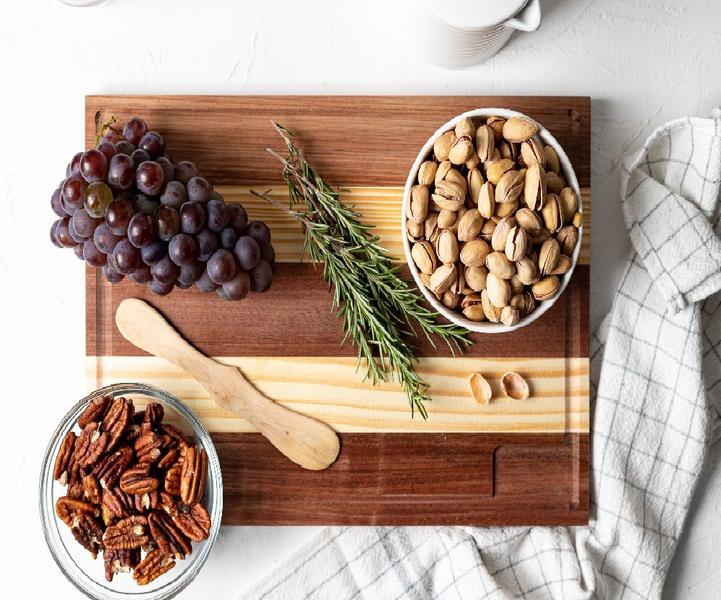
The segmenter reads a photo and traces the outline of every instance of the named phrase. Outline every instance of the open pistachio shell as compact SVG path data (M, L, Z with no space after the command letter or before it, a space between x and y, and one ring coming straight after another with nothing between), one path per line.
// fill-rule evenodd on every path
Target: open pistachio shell
M509 398L516 400L526 400L530 395L530 391L529 386L525 379L517 373L512 371L504 374L501 379L501 387L504 394Z
M472 393L477 402L482 405L488 405L492 397L492 390L489 382L485 379L481 373L473 373L470 378L469 381Z

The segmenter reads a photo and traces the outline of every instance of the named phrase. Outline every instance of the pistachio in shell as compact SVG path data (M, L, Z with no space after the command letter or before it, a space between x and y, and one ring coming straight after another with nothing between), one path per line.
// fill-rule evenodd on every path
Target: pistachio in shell
M526 118L520 117L512 117L505 122L502 128L502 136L508 141L514 143L521 143L527 141L538 133L539 129L537 125Z
M429 186L434 184L436 172L437 172L438 165L435 161L431 160L426 160L420 165L418 173L418 183L422 185Z
M440 162L447 160L452 147L456 141L456 133L452 130L444 133L436 140L433 147L433 151L436 159Z

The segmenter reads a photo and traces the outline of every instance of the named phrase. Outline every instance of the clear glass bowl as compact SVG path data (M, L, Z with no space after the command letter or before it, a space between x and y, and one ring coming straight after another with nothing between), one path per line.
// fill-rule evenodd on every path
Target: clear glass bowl
M81 400L65 416L53 434L44 458L40 478L40 516L45 537L53 558L67 578L80 590L90 597L105 600L132 598L139 600L156 600L172 598L187 586L196 576L204 564L218 535L222 513L222 477L218 457L208 431L189 408L175 397L157 388L137 383L120 383L101 388ZM198 543L193 542L193 553L184 559L176 561L175 567L146 586L139 586L129 573L116 574L111 584L105 580L102 554L95 560L74 538L70 530L55 514L55 501L65 493L66 488L53 480L53 468L60 445L67 432L75 428L77 419L90 401L101 395L132 397L137 409L142 409L151 400L161 403L166 411L164 421L177 426L187 435L193 437L196 444L204 448L208 458L208 470L206 487L203 502L211 516L211 526L208 539Z

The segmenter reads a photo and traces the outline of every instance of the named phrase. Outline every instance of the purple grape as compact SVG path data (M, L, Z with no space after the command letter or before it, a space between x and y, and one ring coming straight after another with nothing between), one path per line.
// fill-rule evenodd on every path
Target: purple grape
M220 233L220 244L222 248L229 250L233 250L239 238L239 235L235 229L231 227L227 227Z
M242 205L238 204L228 204L227 208L229 219L228 226L233 227L238 235L241 235L248 223L247 213Z
M229 281L235 276L237 270L235 258L230 251L223 249L218 249L207 262L206 267L208 275L212 281L220 285Z
M51 226L50 231L50 238L52 243L56 246L60 248L64 247L60 241L57 237L57 227L60 220L56 220Z
M120 241L120 237L113 234L110 228L106 222L101 222L96 228L94 232L93 239L96 246L99 250L107 254L111 254L116 244Z
M161 204L171 207L177 210L185 203L187 202L187 194L185 186L178 181L169 181L165 187L161 196L160 199Z
M180 161L175 166L175 178L185 186L193 177L199 176L199 172L195 164L189 161Z
M174 284L176 288L181 289L183 290L188 289L193 285L192 283L188 284L189 283L184 283L178 280L176 280L175 284Z
M198 233L203 229L205 222L205 212L202 205L198 203L187 202L181 206L179 211L181 224L181 231L192 235Z
M108 161L103 153L96 149L92 149L86 151L82 156L80 162L80 173L88 183L97 182L101 182L105 180L108 172Z
M163 137L158 133L154 131L149 131L144 134L137 144L138 148L145 151L154 159L163 154L165 146Z
M133 117L124 124L122 135L125 141L137 146L142 138L148 132L148 127L145 121L138 117Z
M170 241L168 247L168 254L172 261L179 266L186 265L196 260L198 255L198 248L195 240L191 235L184 233L177 233Z
M114 267L109 264L107 264L102 267L102 272L108 282L112 284L118 283L124 279L124 275L118 272Z
M96 147L105 157L108 162L112 159L113 156L117 154L117 150L114 144L108 141L101 141Z
M213 199L208 202L206 206L207 222L207 227L213 231L220 232L226 227L229 219L225 202L223 200Z
M132 218L128 227L127 236L131 243L137 248L141 248L149 244L155 240L156 236L156 226L154 217L141 212L135 214Z
M80 244L76 244L73 248L74 253L77 258L84 261L84 243L78 243Z
M111 187L121 190L128 190L132 188L135 183L135 166L131 158L125 154L117 154L110 159L108 171L108 182Z
M205 272L205 264L196 260L180 266L180 272L177 278L177 281L186 285L190 285L196 282Z
M264 240L258 241L261 251L261 258L272 266L275 262L275 253L274 248L271 243Z
M242 300L247 296L250 290L250 280L248 274L243 271L239 271L233 279L223 284L222 289L226 297L230 300Z
M71 235L69 229L70 217L63 217L56 222L55 234L57 239L63 247L69 248L75 246L76 244Z
M104 220L92 216L84 209L80 209L75 212L71 219L71 226L78 235L86 239L93 237L93 235L96 229Z
M249 236L241 236L238 240L234 248L234 252L239 264L245 271L249 271L257 265L261 259L261 249L257 241L253 238Z
M128 226L134 214L133 204L125 198L117 198L108 205L106 210L105 217L106 222L114 235L121 236L126 235Z
M174 282L167 283L163 283L153 278L148 284L148 288L155 294L163 296L169 294L173 290L174 286Z
M111 128L107 128L106 132L103 135L100 140L100 142L107 142L113 144L115 144L122 140L121 134L115 130Z
M180 229L180 219L177 211L169 206L161 205L157 210L155 215L157 220L158 232L158 237L164 241L169 241Z
M259 242L262 240L269 242L271 242L271 234L270 230L267 225L263 222L259 221L253 221L248 224L246 229L245 234L251 236Z
M212 185L205 179L199 176L195 176L189 180L186 186L188 195L189 202L197 202L205 205L211 199L211 195L213 191Z
M151 161L145 161L138 166L136 172L136 184L140 192L152 196L158 195L162 187L164 180L164 172L162 167L159 163Z
M217 290L219 286L211 280L206 271L204 271L200 278L195 282L196 287L202 291L207 292L212 292Z
M255 268L250 271L251 291L261 293L266 291L270 288L272 281L272 268L266 261L261 260Z
M87 264L96 268L104 266L107 262L106 254L100 251L96 246L92 240L86 240L83 245L83 257Z
M163 170L164 176L164 181L168 182L175 179L175 168L173 164L169 159L164 156L159 156L156 160Z
M167 250L167 246L161 240L157 240L141 248L141 258L144 263L148 265L152 265L160 261L164 257L166 256Z
M115 269L122 274L126 275L137 269L141 263L139 250L126 238L122 238L115 246L112 253L112 264Z
M59 217L63 217L67 214L64 209L62 205L62 195L61 188L56 188L51 197L51 207L54 213Z
M87 187L87 183L83 178L78 175L72 175L65 180L62 186L61 199L62 206L64 210L68 215L72 215L76 210L84 205Z
M85 242L87 238L79 234L76 230L74 220L73 222L74 215L70 219L68 230L72 239L77 243L81 244Z
M68 169L66 173L66 177L77 174L78 176L80 173L80 162L84 153L82 152L77 152L73 157L68 165Z
M117 153L126 155L130 157L136 149L136 146L129 142L125 140L120 140L115 146Z
M198 246L198 260L205 262L210 258L219 247L218 238L216 234L208 229L204 229L197 234L196 235L196 242Z
M90 215L96 218L104 218L107 208L113 200L113 195L112 191L108 185L102 182L94 182L88 185L84 202L85 208Z
M153 215L157 209L161 205L157 201L150 199L143 194L137 194L132 198L133 206L135 211L143 213L149 215Z
M151 272L154 280L167 285L174 283L179 273L179 267L167 255L151 266Z
M152 277L150 267L146 265L142 265L136 269L136 270L129 274L129 278L136 283L141 284L145 284L152 280Z
M136 149L131 155L131 159L133 162L135 167L138 167L141 163L152 160L149 153L144 150L140 149Z

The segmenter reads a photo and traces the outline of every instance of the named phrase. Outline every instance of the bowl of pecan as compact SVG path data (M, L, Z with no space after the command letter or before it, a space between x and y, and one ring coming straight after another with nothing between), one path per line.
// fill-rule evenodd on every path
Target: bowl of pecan
M173 597L193 580L207 559L219 530L222 512L222 478L218 458L209 433L190 409L175 397L159 389L137 383L122 383L99 389L76 404L66 415L54 433L44 458L40 482L40 512L45 537L54 559L62 571L77 588L92 598L113 599L131 597L141 599L164 599Z

